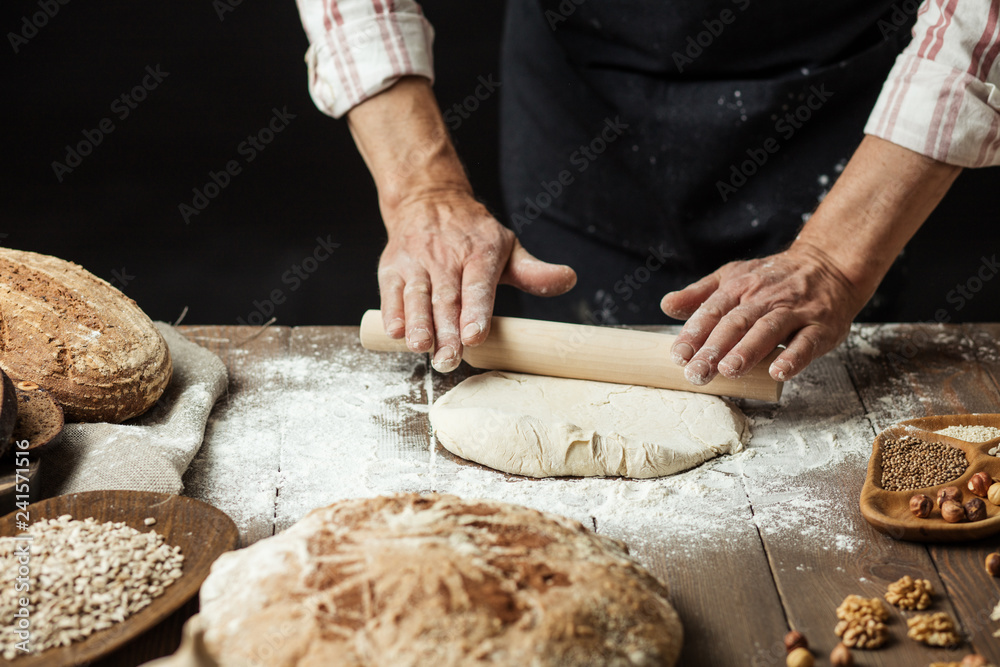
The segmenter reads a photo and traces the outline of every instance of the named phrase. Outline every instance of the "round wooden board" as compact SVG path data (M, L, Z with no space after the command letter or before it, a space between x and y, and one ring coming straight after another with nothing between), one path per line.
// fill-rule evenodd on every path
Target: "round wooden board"
M947 486L957 486L963 491L963 502L973 497L966 484L975 473L982 471L1000 480L1000 458L989 454L987 450L1000 444L1000 437L981 443L973 443L934 433L949 426L972 425L1000 427L1000 414L962 414L922 418L904 421L879 433L874 442L865 482L860 496L860 510L865 519L877 529L896 539L925 542L947 542L976 540L1000 533L1000 508L985 500L988 518L974 522L949 523L944 521L936 507L930 517L922 519L916 517L909 511L909 500L914 494L923 493L935 500L938 490ZM957 479L935 486L904 491L888 491L882 488L882 443L887 439L900 437L907 435L929 442L941 443L964 451L968 464L965 473Z
M196 594L207 575L211 565L219 555L236 547L238 540L238 531L232 520L221 511L201 501L176 495L133 491L94 491L54 497L28 506L30 523L69 514L75 519L96 518L99 522L120 521L142 532L153 530L162 535L169 546L180 546L184 557L183 574L147 607L118 624L71 645L17 658L11 664L17 667L68 667L90 662L114 650L160 622ZM0 536L16 536L15 512L0 518ZM144 519L151 517L157 521L153 526L144 526Z

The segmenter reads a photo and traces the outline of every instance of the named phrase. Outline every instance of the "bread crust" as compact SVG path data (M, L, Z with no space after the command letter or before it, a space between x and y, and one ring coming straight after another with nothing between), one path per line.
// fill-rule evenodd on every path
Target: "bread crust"
M58 258L31 252L0 248L0 367L15 381L30 380L50 392L63 408L67 421L120 422L143 413L156 403L172 377L172 364L166 343L149 318L134 302L108 283L93 275L78 265Z
M343 501L312 512L283 533L217 559L201 590L201 613L207 647L221 666L267 664L271 667L360 667L373 665L455 667L466 665L557 667L600 665L607 667L671 666L676 663L681 647L682 626L662 584L628 555L624 544L586 529L580 522L514 505L488 500L464 500L451 495L405 493L387 497Z

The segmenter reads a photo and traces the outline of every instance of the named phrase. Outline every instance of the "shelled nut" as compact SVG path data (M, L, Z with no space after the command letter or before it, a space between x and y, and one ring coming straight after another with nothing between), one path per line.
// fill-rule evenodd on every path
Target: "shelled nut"
M987 555L985 559L985 569L990 575L995 577L1000 576L1000 553L995 552Z
M808 649L799 647L795 649L788 654L786 660L787 667L813 667L815 663L814 657L813 656Z
M931 582L926 579L915 579L907 575L889 585L885 598L890 603L902 609L912 609L923 610L931 606L934 593Z
M953 523L957 523L966 519L966 515L965 508L958 502L951 500L944 500L941 504L941 513L942 517L946 522Z
M976 472L970 479L967 486L970 491L977 496L982 497L986 497L989 489L993 484L993 480L986 472Z
M964 507L967 519L970 521L979 521L985 519L987 516L987 512L986 505L981 498L973 498L966 502Z
M790 631L785 636L783 641L787 652L790 653L798 648L804 648L808 649L808 642L805 636L801 632L795 631Z
M962 639L958 632L953 620L946 612L937 612L930 614L917 614L907 619L908 637L929 646L935 646L942 647L955 646L961 643Z
M831 667L853 667L854 664L853 657L848 647L842 643L838 643L836 647L831 651L830 658Z
M988 667L988 662L984 657L978 654L967 654L960 663L960 667Z
M960 502L963 496L962 491L956 486L948 486L939 490L937 494L937 503L940 508L944 501L949 500L956 502Z
M910 510L913 515L919 518L927 518L932 513L934 505L933 501L929 497L924 494L916 494L911 497L909 505Z
M1000 483L993 483L990 487L987 493L987 498L992 504L1000 506Z

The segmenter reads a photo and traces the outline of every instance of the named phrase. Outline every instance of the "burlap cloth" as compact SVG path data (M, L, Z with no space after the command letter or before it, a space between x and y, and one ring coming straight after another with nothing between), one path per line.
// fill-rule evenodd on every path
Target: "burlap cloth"
M43 456L41 475L45 496L93 490L137 490L178 494L183 490L182 476L201 445L207 420L214 404L226 389L228 380L225 364L213 353L189 341L167 324L156 322L169 348L173 365L173 377L157 405L144 414L124 424L95 423L85 424L79 423L67 424L58 440Z

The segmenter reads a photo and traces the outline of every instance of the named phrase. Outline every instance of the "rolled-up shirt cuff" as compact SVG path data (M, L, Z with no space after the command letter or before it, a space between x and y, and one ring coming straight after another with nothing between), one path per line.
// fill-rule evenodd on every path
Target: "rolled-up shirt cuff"
M942 162L964 167L1000 166L1000 92L996 85L982 80L966 72L938 62L904 52L897 59L864 130L868 134L879 137Z
M411 75L422 76L434 82L432 49L434 32L428 21L420 14L394 13L374 16L358 21L333 26L310 45L305 57L309 72L309 91L314 102L322 112L339 119L356 105L390 87L401 77Z

